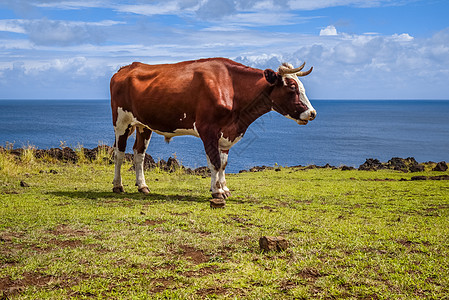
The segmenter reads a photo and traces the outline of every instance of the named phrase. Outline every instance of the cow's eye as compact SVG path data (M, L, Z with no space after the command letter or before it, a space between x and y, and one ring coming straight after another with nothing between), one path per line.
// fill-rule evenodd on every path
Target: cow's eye
M292 90L296 90L296 86L295 85L291 85L290 87Z

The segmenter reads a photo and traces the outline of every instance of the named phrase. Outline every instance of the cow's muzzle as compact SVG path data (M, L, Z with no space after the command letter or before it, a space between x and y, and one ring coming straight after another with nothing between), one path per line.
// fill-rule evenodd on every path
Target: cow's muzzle
M317 114L316 111L317 110L312 110L310 111L309 120L313 120L315 119Z
M315 119L317 114L315 109L309 109L300 114L300 120L298 120L298 124L304 125L308 123L308 121L314 120Z

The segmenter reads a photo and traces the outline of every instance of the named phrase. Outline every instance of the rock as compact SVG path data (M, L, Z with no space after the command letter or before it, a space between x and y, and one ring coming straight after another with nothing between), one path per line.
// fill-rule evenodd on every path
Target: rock
M416 164L417 165L413 165L409 166L409 171L412 172L423 172L425 169L424 165Z
M407 172L407 168L408 169L404 159L397 157L393 157L387 162L387 166L395 170L403 171Z
M343 165L341 168L342 171L354 170L356 168L349 166Z
M204 166L202 167L200 167L193 170L194 174L206 177L210 176L211 173L209 168Z
M215 198L210 200L210 207L214 209L215 208L224 208L226 203L224 199L221 199Z
M23 181L20 181L20 186L23 187L29 187L29 184Z
M313 165L309 165L304 168L304 170L316 169L318 167L316 165L312 164Z
M264 236L259 239L259 245L261 250L266 251L285 251L288 247L288 241L284 238L282 237Z
M337 169L336 167L329 164L329 163L325 163L327 164L322 167L319 168L324 168Z
M433 171L438 171L445 172L448 168L447 164L445 163L447 162L442 161L438 163L437 164L433 169Z
M383 165L378 159L368 158L363 164L359 166L359 170L372 171L376 171L379 169L383 169L384 167Z
M166 163L168 171L172 172L176 170L181 168L181 166L177 159L175 158L169 157L167 163Z
M275 167L271 167L263 165L264 166L255 166L249 169L249 172L258 172L268 170L273 170L274 168Z

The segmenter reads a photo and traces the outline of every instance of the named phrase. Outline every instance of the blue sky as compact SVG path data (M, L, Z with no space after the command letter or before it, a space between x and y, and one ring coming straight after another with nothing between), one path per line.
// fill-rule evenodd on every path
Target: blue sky
M314 99L449 99L449 0L305 0L301 1L283 0L187 0L139 1L89 0L73 1L39 0L0 0L0 99L105 99L109 97L109 79L119 67L137 61L148 63L166 63L206 57L227 57L254 67L276 69L284 60L298 66L303 61L314 68L313 73L303 79L309 98Z

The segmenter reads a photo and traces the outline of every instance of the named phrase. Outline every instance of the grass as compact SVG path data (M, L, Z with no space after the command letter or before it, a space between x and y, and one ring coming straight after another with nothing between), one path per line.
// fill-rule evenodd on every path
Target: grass
M145 173L152 193L146 197L137 193L129 163L123 167L126 194L112 194L113 166L102 159L92 163L66 164L33 158L29 150L19 159L0 151L0 299L82 299L86 298L129 299L210 299L214 298L263 299L353 298L358 299L447 299L449 294L449 180L399 181L417 175L441 175L449 172L401 173L389 170L373 172L324 169L301 170L285 168L260 172L228 175L228 185L233 193L224 209L209 209L209 178L184 174L180 171L169 173L156 169ZM286 237L290 247L284 252L261 252L257 240L264 235ZM21 181L30 187L21 187Z

